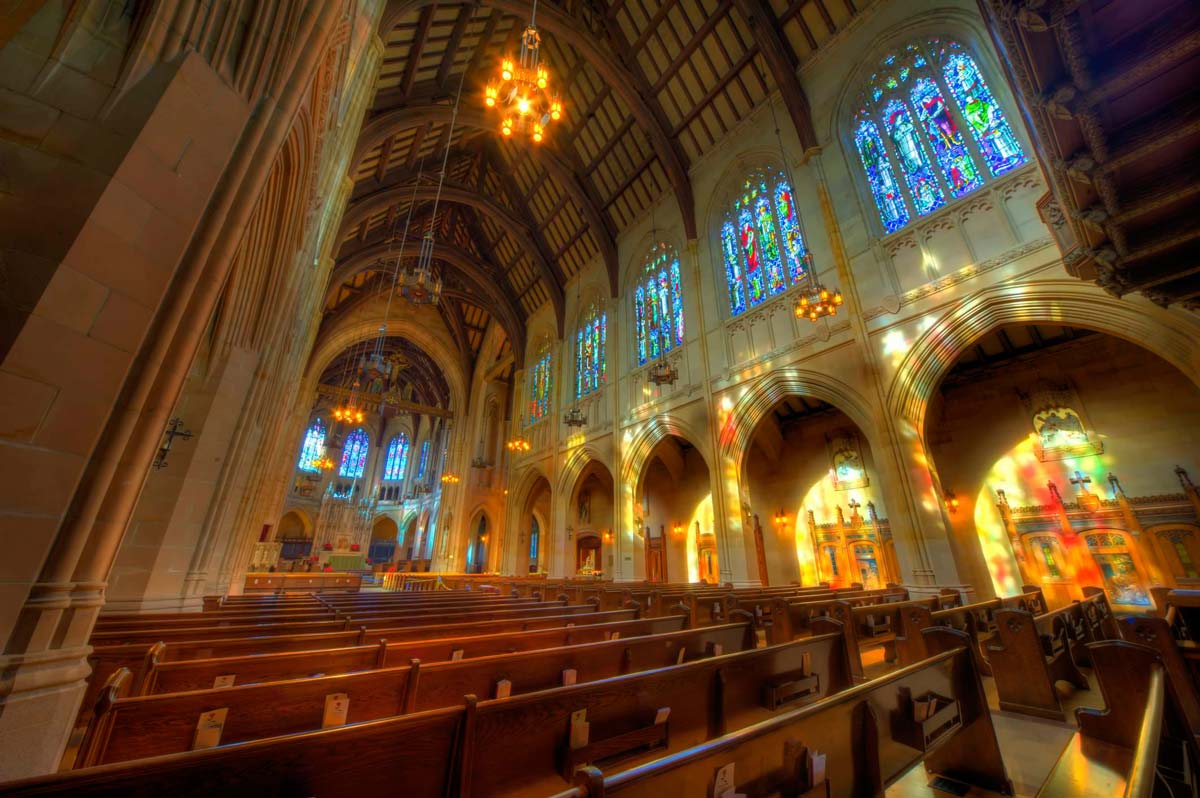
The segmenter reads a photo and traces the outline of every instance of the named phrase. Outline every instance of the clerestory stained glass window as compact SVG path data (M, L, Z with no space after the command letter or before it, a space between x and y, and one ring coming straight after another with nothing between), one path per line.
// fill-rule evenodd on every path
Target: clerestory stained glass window
M678 255L674 248L664 244L656 244L651 250L634 293L634 313L636 329L638 365L644 365L684 342L683 302L681 291L680 265Z
M429 441L425 441L421 443L416 479L419 481L424 479L426 475L428 464L428 457L430 445Z
M886 234L903 228L912 218L926 215L944 206L948 200L960 198L983 186L989 177L995 178L1025 163L1027 159L1005 115L987 85L975 61L957 41L935 39L911 44L885 58L868 82L854 126L855 145Z
M363 477L369 446L369 435L361 428L349 434L345 441L342 458L339 470L339 476L344 478L357 479Z
M596 390L604 384L606 377L606 312L593 309L587 316L577 332L576 341L576 360L575 393L576 398L580 398Z
M746 178L721 228L721 247L729 296L731 314L736 315L787 289L790 285L804 278L807 272L807 250L801 232L792 188L783 174L777 170L759 169Z
M529 399L529 424L536 423L547 416L550 408L551 374L550 352L545 352L532 368L530 376Z
M383 479L389 481L398 481L404 479L410 446L407 434L402 432L392 438L389 443L386 455Z
M320 471L315 462L323 456L326 436L326 428L318 417L306 431L297 465L299 470L311 473L316 473Z

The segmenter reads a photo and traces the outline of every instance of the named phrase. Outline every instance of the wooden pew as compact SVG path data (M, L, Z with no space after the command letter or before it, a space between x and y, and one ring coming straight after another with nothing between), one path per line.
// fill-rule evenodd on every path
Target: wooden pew
M134 695L146 695L212 688L216 678L234 675L237 684L300 678L319 672L330 675L404 664L415 658L426 663L536 650L679 631L683 629L685 619L677 616L586 626L480 636L397 642L382 639L373 645L270 653L164 662L154 656L135 686Z
M781 708L809 702L849 687L850 679L843 635L830 633L787 644L710 658L684 665L498 700L468 701L468 741L461 758L459 792L463 798L546 795L567 787L577 764L621 761L626 767L672 753L773 716ZM572 715L585 710L590 732L587 745L571 747Z
M111 674L125 666L135 675L134 683L138 684L154 661L171 661L251 654L267 650L286 651L350 645L373 645L383 638L394 644L403 641L432 640L441 637L458 637L600 625L635 620L635 610L615 611L490 621L397 628L368 629L362 628L293 635L283 634L239 634L228 638L229 629L221 627L209 630L215 637L191 634L198 630L158 635L159 641L96 647L89 658L93 668L81 710L81 717L89 714L104 683ZM165 646L165 653L153 648L160 643Z
M464 709L456 707L336 728L142 760L134 766L121 763L0 784L2 798L163 798L211 798L216 795L234 798L361 798L368 795L403 795L418 798L442 798L453 794L454 759L461 744Z
M402 611L377 616L359 617L344 616L341 620L240 626L215 626L180 629L135 630L94 633L91 638L92 645L167 642L212 637L251 637L271 635L337 631L362 627L369 629L396 628L408 628L412 629L467 624L496 624L511 621L522 623L545 617L575 616L581 618L604 614L596 612L594 605L578 605L564 606L556 603L543 608L488 612L455 613L413 618L407 618Z
M899 627L895 640L897 659L901 665L909 665L927 658L929 654L921 630L935 626L949 627L967 634L976 650L983 653L983 645L994 634L996 627L994 614L997 609L1006 608L1024 609L1032 612L1035 607L1043 607L1040 590L1016 596L996 598L959 606L935 610L915 604L906 607L899 615ZM984 659L980 664L983 675L992 675L989 663Z
M1071 652L1066 621L1072 611L1069 607L1036 616L1020 609L1001 609L994 612L997 626L995 635L986 646L986 654L992 669L1001 709L1062 721L1065 717L1055 685L1059 681L1065 681L1080 689L1089 689L1088 679L1079 670Z
M1200 744L1200 689L1197 685L1192 664L1187 658L1194 652L1191 645L1180 646L1180 641L1175 640L1171 625L1171 611L1167 611L1166 617L1146 616L1129 616L1120 622L1121 639L1153 648L1160 657L1168 683L1178 705L1183 719L1198 744Z
M197 722L202 714L225 708L227 713L220 740L225 744L322 728L327 697L341 694L349 698L348 723L370 720L458 703L472 690L491 695L499 679L510 680L513 693L562 685L564 670L575 669L577 680L600 679L649 668L662 668L681 660L705 656L715 646L734 651L754 645L751 627L739 624L621 640L423 665L414 659L410 665L338 675L321 676L158 695L126 697L124 684L114 684L102 695L79 750L78 768L186 751L191 747Z
M1106 708L1102 710L1079 708L1075 713L1079 730L1070 740L1037 795L1047 798L1069 795L1084 798L1144 798L1167 795L1195 795L1197 791L1196 767L1200 762L1194 737L1184 729L1162 661L1154 649L1126 641L1112 640L1089 645Z
M883 796L885 788L922 761L930 777L940 777L993 793L1014 794L1006 771L969 641L959 638L958 646L927 660L730 734L625 771L589 767L576 774L576 787L560 793L554 798L652 798L711 795L718 770L733 768L732 792L749 796ZM929 719L916 720L914 699L934 696L936 711ZM824 755L824 779L816 784L807 763L810 750ZM954 635L944 629L936 634Z

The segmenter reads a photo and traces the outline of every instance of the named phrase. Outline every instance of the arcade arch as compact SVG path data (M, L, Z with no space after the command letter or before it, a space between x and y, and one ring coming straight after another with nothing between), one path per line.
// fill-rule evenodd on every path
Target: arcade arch
M644 573L646 579L658 582L720 582L719 559L710 473L706 459L688 439L676 434L665 434L646 454L636 485L634 504L634 526L645 548Z

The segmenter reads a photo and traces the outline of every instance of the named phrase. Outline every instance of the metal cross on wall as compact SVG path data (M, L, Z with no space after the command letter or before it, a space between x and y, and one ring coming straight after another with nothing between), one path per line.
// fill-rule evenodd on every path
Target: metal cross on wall
M164 434L165 440L158 452L153 463L154 469L161 469L167 466L166 458L171 448L173 442L177 437L186 440L193 438L193 433L189 430L179 430L183 425L182 419L175 417L169 423L167 429Z
M1070 483L1077 486L1082 491L1086 490L1086 485L1092 483L1090 477L1076 470L1073 477L1069 479Z

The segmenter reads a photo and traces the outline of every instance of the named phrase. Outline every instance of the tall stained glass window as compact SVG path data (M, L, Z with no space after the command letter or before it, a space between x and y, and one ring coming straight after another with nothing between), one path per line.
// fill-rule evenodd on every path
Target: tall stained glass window
M363 476L369 448L369 436L361 427L349 434L345 441L342 458L339 470L339 476L344 478L357 479Z
M528 409L529 423L536 423L547 416L550 408L551 378L550 352L545 352L538 360L531 370L529 390L529 405Z
M678 255L674 248L660 243L652 248L645 264L642 275L634 291L634 313L636 329L638 366L643 365L684 342L683 300L681 290L680 266Z
M318 473L320 469L316 466L316 461L323 455L325 444L326 428L318 417L306 431L297 465L299 470L311 473Z
M576 364L575 397L580 398L598 389L606 380L606 313L593 308L587 315L576 336Z
M429 441L424 441L421 445L420 449L417 473L416 478L418 481L423 480L426 476L428 461L428 457L430 446Z
M392 438L388 445L386 455L383 479L389 481L398 481L404 479L408 460L409 446L409 439L406 433L402 432Z
M901 229L912 219L938 210L949 200L961 198L985 184L986 180L1007 173L1027 160L1004 113L997 104L975 61L958 42L937 39L911 44L885 58L868 81L854 126L854 143L886 234Z
M804 278L807 272L806 245L802 237L792 188L783 174L777 170L757 170L746 178L721 228L720 235L731 314L736 315L787 289L790 285Z

